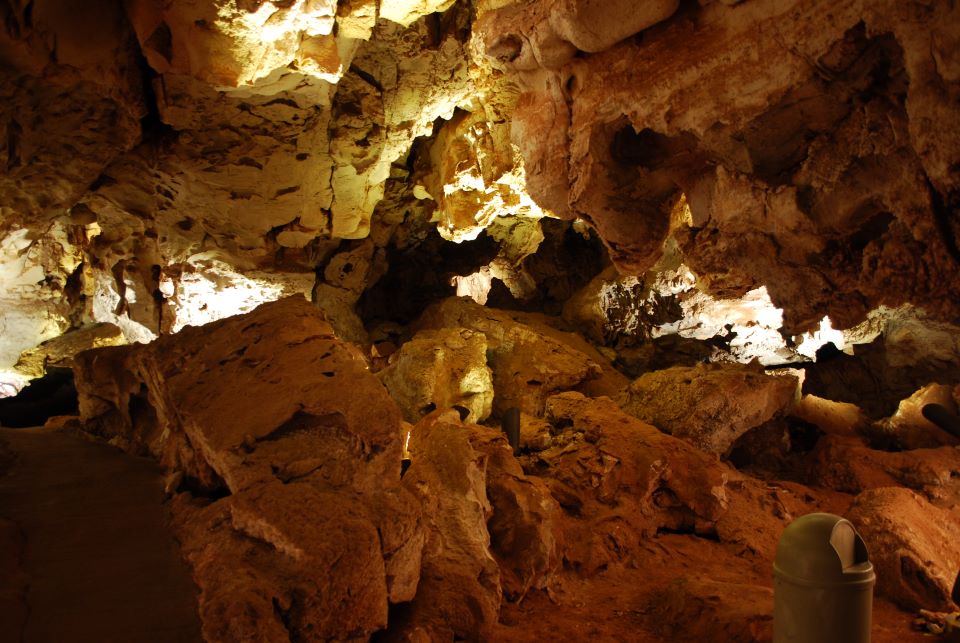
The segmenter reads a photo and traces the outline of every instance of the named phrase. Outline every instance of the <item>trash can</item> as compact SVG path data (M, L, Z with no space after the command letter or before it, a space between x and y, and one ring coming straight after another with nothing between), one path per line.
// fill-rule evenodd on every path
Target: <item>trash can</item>
M872 619L872 593L876 578L863 541L850 522L838 516L825 513L815 513L798 518L787 527L779 540L774 567L774 643L869 643Z

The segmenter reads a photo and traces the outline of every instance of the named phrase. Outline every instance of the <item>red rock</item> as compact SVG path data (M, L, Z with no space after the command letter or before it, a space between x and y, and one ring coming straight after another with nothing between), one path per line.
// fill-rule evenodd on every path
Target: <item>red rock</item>
M388 603L413 599L421 573L420 556L424 542L418 498L400 486L401 435L399 410L353 348L337 339L320 311L302 299L291 298L264 305L248 314L181 331L149 345L101 349L83 353L77 358L83 427L135 452L148 451L199 491L232 494L204 506L180 496L174 507L181 541L201 591L200 604L205 636L210 640L364 640L387 625Z
M866 491L858 496L846 516L855 526L867 545L869 556L877 575L877 591L906 609L913 610L951 611L957 608L949 597L960 563L960 518L955 509L946 510L933 506L916 493L903 488L889 487Z
M798 379L791 375L767 375L759 365L723 364L702 364L692 367L677 367L648 373L635 380L617 399L626 412L706 451L720 455L726 454L736 439L751 429L787 412L798 393Z
M412 463L403 480L403 485L417 496L423 508L426 539L423 550L421 577L417 592L409 606L409 621L403 629L411 638L418 629L429 633L430 640L448 640L456 636L471 640L488 640L498 618L501 600L500 571L490 549L490 540L486 524L493 510L487 496L486 464L487 456L474 450L470 442L470 430L460 423L455 411L438 411L427 416L413 428L410 445Z
M512 601L520 600L532 589L541 589L547 586L560 566L563 547L563 533L561 529L561 508L542 479L525 475L503 433L494 429L476 426L471 428L471 444L475 450L486 455L487 495L494 510L487 523L491 541L491 550L500 567L502 588L505 597Z

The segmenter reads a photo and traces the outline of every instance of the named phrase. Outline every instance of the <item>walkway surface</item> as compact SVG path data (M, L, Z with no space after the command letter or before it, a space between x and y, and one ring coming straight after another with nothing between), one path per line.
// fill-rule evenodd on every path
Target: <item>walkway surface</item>
M177 643L201 641L195 588L170 530L163 502L162 470L152 461L127 455L109 446L87 442L67 431L46 429L0 429L0 641L27 643ZM3 441L17 458L3 475Z

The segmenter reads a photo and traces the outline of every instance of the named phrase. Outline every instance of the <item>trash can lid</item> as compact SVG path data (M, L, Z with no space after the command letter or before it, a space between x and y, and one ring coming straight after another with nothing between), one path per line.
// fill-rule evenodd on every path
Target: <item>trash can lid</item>
M869 560L865 544L850 522L836 515L825 513L813 513L798 518L785 529L778 543L774 567L776 575L802 581L818 583L842 584L868 580L873 577L873 568Z

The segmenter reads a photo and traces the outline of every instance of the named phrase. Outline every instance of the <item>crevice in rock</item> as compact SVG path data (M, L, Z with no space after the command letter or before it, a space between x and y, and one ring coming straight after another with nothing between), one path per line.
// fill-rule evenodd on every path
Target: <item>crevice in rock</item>
M960 201L960 196L952 197L948 202L927 177L926 181L935 220L943 242L950 256L955 264L960 265L960 246L957 245L960 238L960 209L958 205Z

